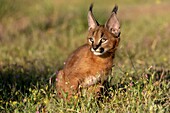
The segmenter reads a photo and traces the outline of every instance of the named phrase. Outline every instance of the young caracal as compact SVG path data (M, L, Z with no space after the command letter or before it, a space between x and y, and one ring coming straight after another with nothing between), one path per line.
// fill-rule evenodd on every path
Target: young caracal
M95 86L94 94L95 93L100 93L101 88L103 87L103 83L107 80L107 76L111 70L113 65L113 59L120 40L120 25L116 15L117 14L118 6L114 7L110 17L109 18L105 24L106 25L100 25L96 20L93 15L92 11L93 5L91 5L89 9L88 16L88 26L89 26L88 30L87 43L83 45L73 52L68 58L64 66L63 70L60 70L57 76L56 81L56 86L58 94L59 97L63 97L63 93L67 94L67 99L68 99L74 94L78 94L80 90L80 88L85 88L90 89Z

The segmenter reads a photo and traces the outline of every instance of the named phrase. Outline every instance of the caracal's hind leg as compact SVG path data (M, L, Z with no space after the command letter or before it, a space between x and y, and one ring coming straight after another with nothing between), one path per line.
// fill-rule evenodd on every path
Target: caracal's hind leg
M64 74L63 70L60 70L57 75L56 77L56 81L57 95L58 97L63 98L63 92L65 88L65 83Z

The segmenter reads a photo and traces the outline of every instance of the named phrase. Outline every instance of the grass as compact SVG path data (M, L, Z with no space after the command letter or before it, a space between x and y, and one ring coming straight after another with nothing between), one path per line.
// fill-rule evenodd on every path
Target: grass
M112 8L115 3L118 3L120 9L118 13L122 26L121 42L115 58L115 65L108 81L108 94L103 96L103 100L98 100L92 95L88 98L86 94L80 98L74 98L68 103L56 97L55 84L55 75L56 71L62 68L65 60L71 52L86 42L87 28L87 12L90 2L82 2L75 0L68 5L67 1L49 1L43 0L31 1L26 1L16 0L12 6L12 2L8 0L2 0L0 4L0 79L0 110L2 113L11 112L38 112L88 112L97 112L102 113L109 112L133 112L170 113L170 81L170 52L169 54L170 42L169 36L170 34L170 25L169 6L170 2L167 0L148 0L147 2L142 0L137 1L133 0L128 0L124 2L116 0L114 3L110 0L105 4L101 1L94 1L94 14L99 22L104 24L109 15Z

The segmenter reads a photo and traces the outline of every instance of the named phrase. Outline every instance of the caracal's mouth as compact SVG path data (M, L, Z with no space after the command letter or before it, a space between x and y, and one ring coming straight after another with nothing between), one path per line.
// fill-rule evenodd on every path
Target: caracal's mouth
M93 54L98 56L103 55L106 51L104 49L100 49L94 50L92 47L91 50L93 53Z

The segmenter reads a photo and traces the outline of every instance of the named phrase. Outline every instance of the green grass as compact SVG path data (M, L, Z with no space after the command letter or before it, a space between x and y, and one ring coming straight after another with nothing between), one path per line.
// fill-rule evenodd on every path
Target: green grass
M170 54L169 50L170 46L170 15L169 17L170 9L169 7L170 3L168 0L149 0L145 1L141 0L137 1L133 0L121 1L115 0L115 3L111 0L104 4L102 1L94 1L94 14L99 22L104 24L116 2L119 6L119 10L118 14L122 27L121 42L114 61L115 65L108 81L108 94L103 96L103 100L98 100L92 95L88 98L86 94L80 98L74 98L68 103L56 97L55 84L55 72L63 67L63 63L71 52L86 42L87 30L87 13L90 2L81 2L77 0L73 0L68 6L68 1L48 1L44 0L30 1L15 0L15 4L9 0L1 0L0 3L0 112L4 113L11 112L30 112L62 112L79 112L83 113L96 112L102 113L109 112L118 113L130 112L159 113L169 113L170 111L170 60Z

